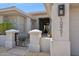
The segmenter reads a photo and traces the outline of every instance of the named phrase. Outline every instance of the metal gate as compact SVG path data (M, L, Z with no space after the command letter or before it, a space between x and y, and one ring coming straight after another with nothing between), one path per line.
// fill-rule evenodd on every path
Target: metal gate
M15 45L17 46L26 47L29 42L29 35L25 33L15 33Z

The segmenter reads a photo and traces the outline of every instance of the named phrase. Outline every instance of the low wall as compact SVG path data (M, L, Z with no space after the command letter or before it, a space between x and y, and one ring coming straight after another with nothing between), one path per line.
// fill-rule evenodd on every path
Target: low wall
M0 47L3 46L1 47L11 48L15 47L15 33L18 33L19 31L20 30L11 29L9 30L7 30L5 31L6 35L0 35Z
M6 35L0 35L0 46L5 47Z
M50 42L52 39L53 38L43 37L42 36L40 43L41 43L40 46L40 50L44 52L50 52Z

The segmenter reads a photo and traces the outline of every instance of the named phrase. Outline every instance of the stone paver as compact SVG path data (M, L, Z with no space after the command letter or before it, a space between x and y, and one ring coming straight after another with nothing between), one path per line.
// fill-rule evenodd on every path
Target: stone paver
M49 56L49 53L43 52L38 53L40 52L30 52L28 48L24 47L18 47L10 49L6 49L2 47L0 47L0 56Z

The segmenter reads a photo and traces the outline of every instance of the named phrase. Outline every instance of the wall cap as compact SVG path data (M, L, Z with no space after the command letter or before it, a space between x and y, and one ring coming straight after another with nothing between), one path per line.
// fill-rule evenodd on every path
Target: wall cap
M9 30L4 31L7 32L11 32L18 33L19 31L20 30L11 29Z
M31 33L41 33L43 32L37 29L35 29L28 32Z

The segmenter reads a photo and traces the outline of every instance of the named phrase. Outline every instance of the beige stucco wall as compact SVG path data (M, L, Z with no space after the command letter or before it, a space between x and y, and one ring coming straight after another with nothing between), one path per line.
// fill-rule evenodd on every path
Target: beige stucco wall
M17 16L16 23L17 21L17 27L21 30L19 31L24 32L24 28L25 30L24 25L25 27L24 20L25 20L24 17L21 16Z
M28 16L23 13L20 13L19 10L5 10L5 9L1 11L0 14L0 23L2 23L4 21L10 20L9 21L14 24L15 28L18 29L22 32L27 32L26 28L27 28L26 22L27 23L25 20L28 20L26 19L27 17Z
M4 21L8 20L12 23L14 23L12 24L16 27L14 28L17 29L21 31L22 32L24 32L24 28L25 30L24 25L24 19L25 21L24 17L17 15L16 16L14 15L10 16L5 17L4 15L4 19L3 17Z
M31 22L32 26L31 27L32 31L34 29L39 29L38 23L39 25L39 23L37 19L33 19Z
M49 49L51 49L50 53L52 54L50 55L59 56L69 56L70 54L70 47L69 34L69 4L65 4L65 16L62 17L63 25L62 24L63 27L62 28L63 32L62 30L62 35L61 37L60 28L61 30L60 25L60 21L61 19L59 15L58 17L58 5L60 4L56 4L56 3L52 5L51 20L52 18L52 36L53 42L50 43L52 43L52 47Z
M71 48L71 55L79 55L79 6L77 7L70 7L70 21L69 19L70 23L69 21L70 28L70 32L69 30L70 36Z
M1 15L0 19L1 23L3 21L10 21L12 23L14 23L12 24L16 27L14 28L21 31L19 32L24 32L28 33L31 29L32 26L30 25L33 25L31 21L31 18L26 16L27 17L24 17L20 15L14 15L10 14L12 15L3 15L3 18ZM34 25L34 27L35 27L35 26Z
M0 23L4 22L3 21L3 16L0 15Z
M57 14L58 14L57 9L57 5L56 7L57 3L56 5L54 3L54 7L53 5L51 14L52 22L52 27L53 41L54 39L52 46L52 54L56 53L58 55L63 55L59 53L62 53L63 50L65 54L66 50L68 53L69 49L68 48L70 48L70 56L71 55L76 55L77 56L78 55L79 57L79 7L77 3L77 5L75 4L76 5L72 4L72 7L70 3L69 6L66 4L65 16L63 18L63 35L61 38L59 28L60 23L59 25L59 23L60 19ZM67 47L64 49L60 46ZM70 44L68 42L70 41ZM67 44L67 46L64 45ZM59 50L56 49L57 47L58 49ZM59 43L60 40L60 45ZM70 45L70 47L68 46ZM62 48L59 48L60 47ZM67 50L68 49L68 52Z
M65 4L65 16L62 17L63 25L63 29L62 27L63 31L62 32L62 36L61 38L60 31L60 23L61 17L59 16L58 15L58 5L60 4L56 4L56 3L52 5L51 20L52 18L52 32L54 40L69 40L69 6L68 5L70 4Z
M28 34L29 31L31 31L31 18L27 17L25 21L25 30Z

